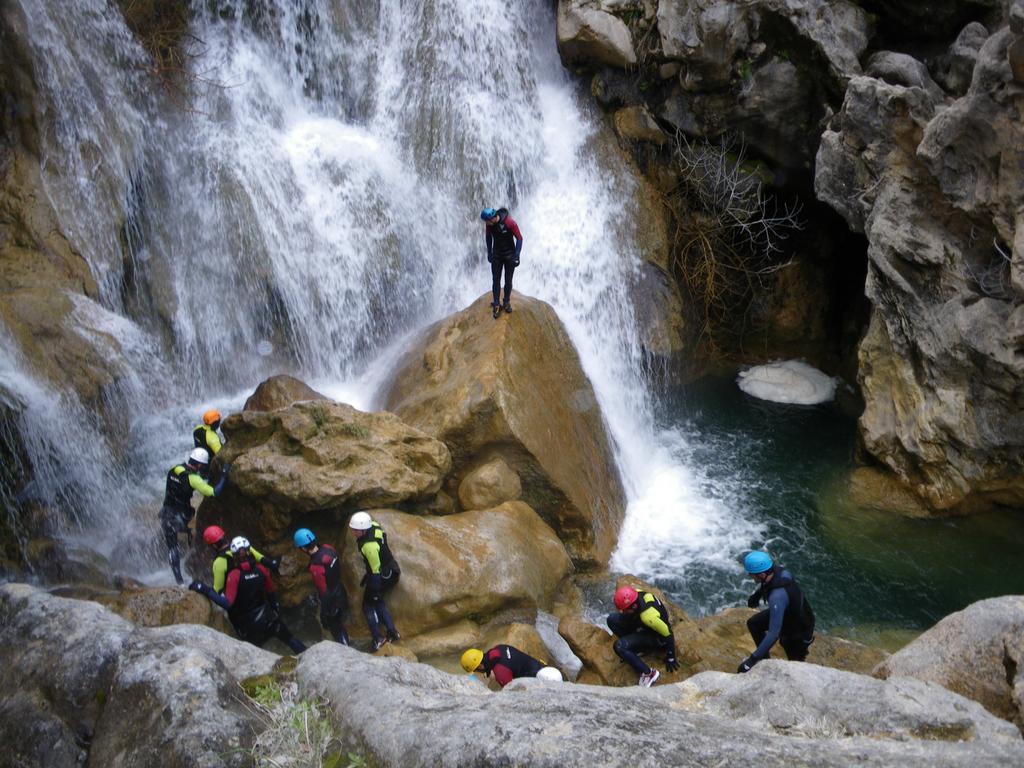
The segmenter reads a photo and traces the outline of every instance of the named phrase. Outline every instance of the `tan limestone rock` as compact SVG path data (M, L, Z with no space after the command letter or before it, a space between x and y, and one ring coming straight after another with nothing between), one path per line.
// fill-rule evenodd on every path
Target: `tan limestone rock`
M458 494L460 503L465 510L485 509L497 506L507 501L516 500L521 496L522 488L518 475L499 457L480 466L468 473L459 486Z
M481 455L498 455L521 477L523 500L557 531L576 563L588 565L604 564L614 546L625 508L624 493L594 391L580 365L578 354L552 308L546 303L517 294L513 299L515 311L496 322L491 318L488 293L466 309L429 328L423 339L399 366L386 397L386 408L398 414L404 421L445 442L452 453L456 479Z
M261 382L253 393L246 401L243 407L243 411L269 411L287 407L296 402L331 399L314 390L302 381L289 375L281 374L271 377Z

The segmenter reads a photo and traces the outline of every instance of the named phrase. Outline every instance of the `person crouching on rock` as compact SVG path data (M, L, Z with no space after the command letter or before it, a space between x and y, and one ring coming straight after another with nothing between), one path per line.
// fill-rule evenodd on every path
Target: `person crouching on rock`
M547 665L511 645L499 644L484 652L475 648L468 649L461 655L460 664L467 673L481 671L489 678L492 673L502 689L515 678L532 677L545 680L562 682L561 673L556 669Z
M260 647L272 636L278 638L297 654L306 650L306 646L291 633L280 617L280 607L275 594L276 588L266 567L258 563L251 554L249 540L239 536L231 541L232 566L227 575L224 595L219 594L203 582L193 581L188 588L198 592L226 610L229 618L239 638Z
M222 528L213 524L203 531L203 539L216 553L212 564L213 590L219 593L223 593L225 587L227 574L230 569L233 557L230 548L230 540ZM262 563L275 575L279 575L279 559L265 556L253 547L249 547L249 553L258 563Z
M329 632L336 641L344 645L349 645L349 637L344 623L349 613L349 604L347 594L342 583L340 561L337 551L331 545L319 543L311 530L301 527L295 532L293 539L295 546L304 551L310 557L309 570L319 596L321 625Z
M756 647L755 651L738 666L738 673L745 673L760 661L768 658L772 646L779 640L790 661L805 661L814 638L815 617L810 605L788 570L775 564L770 555L761 551L754 551L747 554L744 560L745 571L760 585L748 600L748 607L755 608L763 601L768 603L768 608L752 616L746 623Z
M399 640L400 636L384 601L384 593L398 583L401 571L390 550L386 534L368 513L360 511L352 515L349 525L355 539L357 548L363 558L366 570L361 583L364 587L362 608L371 633L373 651L377 651L385 642ZM381 635L380 623L385 625L386 637Z
M617 639L612 647L616 655L639 673L638 686L649 687L657 681L660 675L659 671L648 666L638 655L643 652L664 649L666 670L671 673L679 668L676 656L676 649L668 612L665 606L654 594L627 586L617 588L614 597L614 603L619 612L610 614L607 618L607 624Z
M186 534L191 545L191 532L188 526L195 514L191 501L193 493L197 492L206 497L220 496L227 482L230 466L226 464L216 485L211 486L208 481L210 456L207 450L202 448L195 448L184 465L176 465L169 470L166 481L165 499L159 514L162 531L167 548L169 561L177 584L184 584L180 568L180 553L178 537L181 532Z

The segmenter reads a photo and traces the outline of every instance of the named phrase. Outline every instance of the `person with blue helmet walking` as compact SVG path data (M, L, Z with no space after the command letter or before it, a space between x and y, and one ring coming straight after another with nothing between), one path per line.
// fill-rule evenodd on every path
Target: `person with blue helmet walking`
M751 551L744 559L745 570L760 585L748 600L748 607L755 608L763 601L769 606L747 620L748 629L756 646L756 650L740 664L737 671L744 674L760 661L766 659L775 643L779 641L790 661L805 661L814 638L815 616L808 601L789 570L775 563L768 553L761 551Z
M328 631L335 640L343 645L349 645L349 637L345 625L349 612L349 604L347 595L341 579L340 559L336 550L330 545L318 542L312 531L306 528L300 528L295 532L293 539L295 546L309 555L309 570L319 596L321 625Z
M485 240L487 251L487 261L491 265L492 277L492 315L496 320L503 309L507 314L513 310L510 302L514 269L519 266L523 239L517 224L509 215L508 208L483 208L480 217L485 223ZM503 271L505 280L503 302L499 303L501 296L501 279Z

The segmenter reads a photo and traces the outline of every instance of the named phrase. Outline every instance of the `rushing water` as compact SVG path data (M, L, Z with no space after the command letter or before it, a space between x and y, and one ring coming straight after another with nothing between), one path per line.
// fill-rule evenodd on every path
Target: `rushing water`
M44 183L65 232L88 263L100 288L96 301L75 298L75 331L107 351L113 385L104 389L105 414L89 413L72 393L35 380L9 340L3 344L0 382L27 407L18 416L36 476L28 496L67 514L66 536L87 541L122 568L153 581L170 580L157 540L155 516L167 468L187 453L191 426L204 408L237 409L258 380L285 369L335 396L368 408L408 333L465 306L490 287L478 211L485 205L510 204L526 238L516 288L552 303L569 331L603 408L630 504L613 567L657 580L696 612L715 610L745 594L736 563L745 548L770 541L817 593L836 594L835 605L877 604L880 593L856 586L845 569L853 554L828 555L832 534L805 495L828 462L768 460L785 429L759 431L757 411L734 423L735 409L693 408L691 401L656 404L645 377L629 293L640 266L634 180L583 86L561 69L551 0L195 0L190 35L201 44L188 112L165 93L146 69L147 57L108 0L14 0L24 13L36 69ZM961 600L955 588L929 604L920 582L885 611L825 610L832 624L912 618L914 624ZM849 450L849 424L815 431L819 457ZM779 417L778 427L810 419Z

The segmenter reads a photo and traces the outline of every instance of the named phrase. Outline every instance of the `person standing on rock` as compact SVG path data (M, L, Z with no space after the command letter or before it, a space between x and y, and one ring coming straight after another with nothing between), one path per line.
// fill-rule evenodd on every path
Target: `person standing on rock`
M220 413L216 410L211 409L206 411L203 416L203 424L197 425L193 431L194 444L196 448L202 448L208 451L211 456L216 456L222 448L224 442L217 431L220 427L221 417Z
M753 551L746 555L744 562L745 571L760 585L748 600L748 607L755 608L763 601L768 604L768 608L752 616L746 623L756 647L755 651L739 665L737 672L745 673L760 661L768 658L771 649L778 640L791 661L805 661L814 638L815 617L810 605L789 571L783 567L775 564L770 555L761 551Z
M485 240L487 251L487 261L491 265L492 277L492 314L496 320L501 310L511 313L512 307L510 302L514 269L519 266L523 239L517 224L509 215L508 209L503 207L498 209L486 208L481 211L481 218L485 223ZM503 301L500 305L502 271L505 278Z
M366 570L361 583L364 587L362 609L371 633L373 650L377 651L385 642L399 640L400 636L384 601L384 592L394 587L400 576L400 569L390 550L385 532L367 513L361 511L352 515L349 524L355 538L357 548L363 558ZM381 622L386 630L386 637L381 634Z
M203 539L216 553L212 564L213 588L217 593L223 593L225 587L227 574L232 564L232 555L230 549L230 540L222 528L213 524L203 531ZM256 561L263 564L275 575L279 575L279 559L271 557L266 557L254 548L250 547L249 551Z
M493 674L496 681L503 688L515 678L536 677L540 679L562 681L561 673L513 646L501 644L495 646L484 652L476 648L467 649L461 656L460 663L463 669L468 673L482 672L489 677Z
M649 687L659 679L661 673L645 664L639 654L648 651L664 650L667 672L674 672L679 666L676 656L676 649L667 608L653 593L637 590L629 586L622 586L617 589L614 596L614 603L619 612L610 614L607 618L608 627L617 638L612 648L618 657L629 664L639 675L638 686Z
M160 513L161 528L168 551L169 561L177 584L184 584L180 568L179 533L186 533L191 545L191 532L188 526L195 514L191 501L193 493L197 492L206 497L220 496L227 482L230 466L226 464L216 485L211 486L207 480L210 458L209 454L205 448L195 448L184 465L176 465L169 470L166 481L165 497Z
M231 542L232 568L228 573L223 596L201 581L192 581L188 588L199 593L226 610L230 621L240 639L260 647L271 637L276 637L297 654L306 650L306 646L291 633L280 617L280 607L276 597L276 588L266 567L256 561L252 555L249 541L243 537L235 537Z
M319 595L321 624L341 645L349 645L349 637L344 623L349 613L349 604L347 594L342 583L340 561L337 551L331 545L319 543L311 530L300 527L293 536L294 545L310 556L309 570Z

